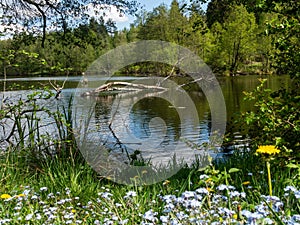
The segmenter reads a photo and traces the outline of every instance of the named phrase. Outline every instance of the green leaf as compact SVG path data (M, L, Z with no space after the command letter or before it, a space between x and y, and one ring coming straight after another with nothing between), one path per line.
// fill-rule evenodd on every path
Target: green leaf
M293 168L297 169L298 168L299 170L300 166L295 164L289 163L291 164L289 164L285 166L289 168Z
M241 170L237 168L231 168L231 170L230 168L228 172L231 173L239 172Z

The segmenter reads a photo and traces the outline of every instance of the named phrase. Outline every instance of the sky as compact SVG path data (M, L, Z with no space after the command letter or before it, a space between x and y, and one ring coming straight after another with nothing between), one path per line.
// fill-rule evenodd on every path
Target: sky
M126 27L129 27L130 24L134 22L135 18L129 15L124 15L121 17L118 16L118 13L112 11L112 13L110 17L115 21L118 28L120 30ZM137 0L144 8L147 11L153 11L151 10L162 4L169 6L171 5L172 0Z

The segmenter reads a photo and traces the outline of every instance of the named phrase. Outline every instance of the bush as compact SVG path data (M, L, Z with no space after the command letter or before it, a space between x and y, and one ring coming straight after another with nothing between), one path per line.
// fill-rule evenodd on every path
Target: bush
M254 146L270 144L276 144L284 153L285 157L300 158L300 144L299 140L300 134L300 97L294 89L288 90L283 89L275 92L269 89L264 88L265 79L262 79L260 85L252 92L245 93L246 97L245 99L253 104L255 109L242 114L242 120L245 126L247 126L247 132Z

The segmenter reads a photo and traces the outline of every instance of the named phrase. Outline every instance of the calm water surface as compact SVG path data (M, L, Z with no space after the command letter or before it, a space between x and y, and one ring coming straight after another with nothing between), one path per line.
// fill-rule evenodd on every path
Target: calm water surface
M209 140L211 125L210 107L204 95L201 91L187 90L190 97L193 101L198 114L199 120L196 125L193 119L193 115L186 112L185 120L180 120L179 111L181 107L175 107L158 95L149 93L141 99L137 101L137 96L133 93L127 93L120 95L111 95L94 98L90 97L76 97L76 104L80 104L81 99L84 102L89 101L93 102L94 109L90 121L90 129L87 136L96 143L103 145L112 150L111 154L117 154L121 157L126 157L121 150L127 150L130 154L137 150L141 150L143 158L152 160L161 159L169 159L170 155L174 153L174 148L178 149L176 153L185 157L195 153L196 149L190 148L187 142L201 145ZM249 110L252 106L247 102L243 101L244 96L243 92L252 90L259 84L258 80L259 76L241 76L237 77L224 77L218 78L225 99L227 111L227 121L229 122L236 113ZM49 79L51 79L51 83L61 85L67 77L56 77L52 78L44 77L32 77L28 78L11 78L6 80L6 91L1 93L1 98L18 98L25 95L29 92L28 88L33 85L38 88L44 85L49 85ZM48 106L54 109L59 105L67 105L69 100L72 95L76 95L80 92L77 88L83 77L68 77L59 100L53 99L49 101ZM289 86L289 78L286 76L269 76L266 83L266 87L275 90L280 88ZM114 77L113 79L119 81L125 81L129 82L134 80L147 78L127 77ZM82 109L74 107L74 111L78 110L80 116L82 113ZM0 80L0 88L3 89L4 80ZM178 96L177 102L185 101ZM80 124L78 117L75 124ZM90 89L81 85L86 90ZM47 122L47 117L43 119Z

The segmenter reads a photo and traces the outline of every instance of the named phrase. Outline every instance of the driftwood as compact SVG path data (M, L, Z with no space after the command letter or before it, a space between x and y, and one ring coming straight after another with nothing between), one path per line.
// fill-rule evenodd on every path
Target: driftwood
M86 92L81 95L84 96L96 96L100 94L101 92L105 92L118 91L122 92L135 91L145 90L145 89L162 91L166 90L166 88L158 86L148 85L144 84L140 84L125 82L109 82L111 83L104 84L97 88L91 91Z

